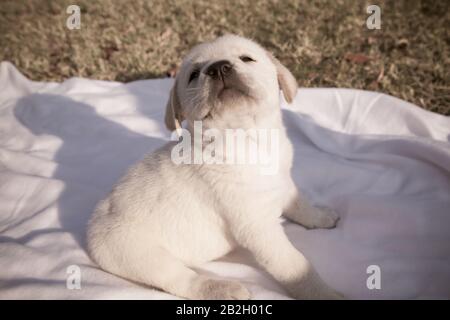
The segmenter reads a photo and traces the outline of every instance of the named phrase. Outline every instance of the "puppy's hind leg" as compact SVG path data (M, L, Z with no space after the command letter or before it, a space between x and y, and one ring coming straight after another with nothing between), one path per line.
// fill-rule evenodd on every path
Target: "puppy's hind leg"
M238 299L249 299L250 297L248 290L238 282L223 280L217 280L197 273L188 267L181 261L162 248L159 247L150 249L152 256L149 260L142 256L134 258L128 256L124 265L120 268L121 272L114 272L120 276L158 288L177 296L192 299L225 299L229 300Z

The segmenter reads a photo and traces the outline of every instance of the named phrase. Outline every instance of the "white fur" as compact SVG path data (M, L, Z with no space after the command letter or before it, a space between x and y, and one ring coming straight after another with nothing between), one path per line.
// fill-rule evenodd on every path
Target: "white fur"
M88 227L88 246L90 255L104 270L125 278L161 289L177 296L194 299L250 299L249 291L238 282L215 279L197 273L192 268L223 256L238 246L250 250L259 264L286 288L294 298L320 299L339 298L339 294L326 286L302 254L294 248L284 233L278 219L283 212L288 218L309 228L330 228L335 226L338 217L330 210L322 210L312 207L298 192L290 176L293 152L282 122L279 98L279 84L288 101L296 91L295 79L279 62L254 42L237 36L229 35L198 46L191 51L182 64L168 107L166 122L172 130L171 119L187 120L187 129L192 130L193 120L203 120L204 128L280 129L279 172L274 175L261 175L255 166L219 165L175 165L171 159L172 142L145 157L141 162L133 166L114 188L108 197L98 204ZM203 73L191 83L187 83L193 64L202 63L204 69L215 61L225 59L231 61L236 72L233 82L245 95L233 90L219 99L213 82ZM238 58L243 54L251 55L257 62L243 62Z

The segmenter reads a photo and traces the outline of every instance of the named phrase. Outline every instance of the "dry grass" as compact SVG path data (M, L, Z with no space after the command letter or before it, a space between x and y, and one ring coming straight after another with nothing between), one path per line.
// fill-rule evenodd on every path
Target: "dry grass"
M123 81L164 76L178 63L181 56L194 44L227 32L232 32L253 38L272 51L293 71L301 86L314 87L347 87L381 91L414 103L428 110L450 115L449 35L450 13L448 1L377 1L382 10L382 30L368 30L365 26L367 2L339 0L331 1L246 1L242 0L228 1L163 1L78 0L74 1L0 0L0 60L11 60L25 75L34 80L61 80L74 76ZM64 8L75 2L82 8L82 30L68 30L65 25L67 15Z

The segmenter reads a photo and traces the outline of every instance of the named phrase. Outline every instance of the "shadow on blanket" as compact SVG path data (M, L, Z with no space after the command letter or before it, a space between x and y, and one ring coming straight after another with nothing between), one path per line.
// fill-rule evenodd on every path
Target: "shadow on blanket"
M56 179L64 183L64 190L58 198L58 210L61 229L71 233L81 247L85 248L85 234L86 224L97 202L109 192L114 184L131 164L137 161L146 153L162 145L166 140L147 136L131 131L120 124L107 119L96 113L94 108L84 103L78 102L63 96L44 94L31 94L19 100L14 110L15 117L34 135L41 136L29 148L35 151L46 147L44 142L55 143L55 136L60 141L61 145L50 159L56 163L57 167L52 177L44 177ZM30 234L26 238L34 236Z

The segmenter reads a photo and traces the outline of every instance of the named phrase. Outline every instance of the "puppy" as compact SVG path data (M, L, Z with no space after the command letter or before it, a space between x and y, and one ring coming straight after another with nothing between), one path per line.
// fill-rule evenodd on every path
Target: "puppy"
M298 191L290 175L293 153L283 125L280 107L280 88L286 101L291 103L297 91L296 79L276 58L252 41L235 35L227 35L194 47L184 60L171 91L166 110L165 122L168 129L195 135L195 126L200 120L204 131L210 129L219 134L231 129L274 130L279 133L275 142L277 153L270 161L278 163L276 172L265 175L261 171L262 164L236 163L181 163L174 161L174 151L178 145L176 141L169 142L132 167L113 189L109 196L98 204L88 225L87 238L89 253L101 268L124 278L158 288L177 296L192 299L250 299L250 292L239 282L217 279L197 273L194 268L225 255L239 246L250 251L260 266L280 282L293 297L299 299L333 299L341 296L326 285L305 258L289 241L280 224L279 217L283 214L288 218L308 228L333 228L337 222L338 216L329 209L312 207ZM226 159L235 150L231 147L217 150ZM250 134L246 137L260 145L261 141ZM208 140L207 134L203 134L200 141ZM185 129L181 129L181 123L185 120Z

